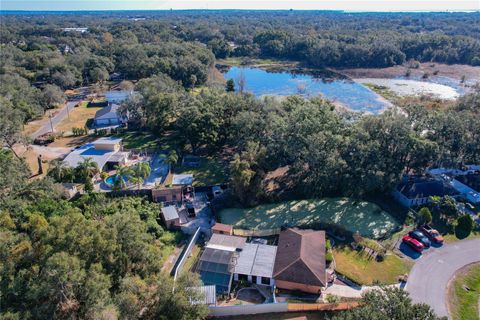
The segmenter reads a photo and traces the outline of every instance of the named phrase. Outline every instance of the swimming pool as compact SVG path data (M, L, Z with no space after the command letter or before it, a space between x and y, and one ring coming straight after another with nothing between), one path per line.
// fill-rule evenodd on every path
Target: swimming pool
M112 175L108 177L103 181L110 187L112 187L114 184L119 178L119 176L117 175ZM128 180L128 178L124 176L122 178L124 182L127 182Z

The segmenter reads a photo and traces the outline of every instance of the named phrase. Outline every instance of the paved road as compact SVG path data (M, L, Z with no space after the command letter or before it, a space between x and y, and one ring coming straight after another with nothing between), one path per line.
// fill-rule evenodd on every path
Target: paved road
M65 104L65 106L51 119L53 127L53 128L61 122L67 115L67 109L69 113L71 110L72 112L73 108L81 101L70 101ZM33 140L42 135L46 133L51 132L51 126L50 121L47 121L43 126L31 135L32 140Z
M438 316L448 316L446 301L447 289L448 282L452 278L456 271L466 265L476 262L480 262L480 239L474 239L472 240L465 240L450 244L447 244L439 248L430 248L415 264L410 273L406 287L413 301L417 303L423 302L429 305L434 309Z

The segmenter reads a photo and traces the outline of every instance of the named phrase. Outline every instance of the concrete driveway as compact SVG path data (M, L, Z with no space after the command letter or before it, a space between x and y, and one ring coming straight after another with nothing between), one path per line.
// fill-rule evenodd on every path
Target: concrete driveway
M418 259L411 271L407 281L406 289L415 303L426 303L432 307L438 316L448 316L446 301L447 289L448 282L452 278L456 271L466 265L476 262L480 262L480 239L473 239L471 240L465 240L442 246L444 247L430 249Z
M65 104L60 111L51 119L51 123L50 125L50 120L48 121L40 128L30 136L34 141L37 137L38 137L44 134L52 131L52 125L54 129L67 115L67 112L69 112L73 110L75 106L76 105L82 101L79 100L77 101L70 101Z

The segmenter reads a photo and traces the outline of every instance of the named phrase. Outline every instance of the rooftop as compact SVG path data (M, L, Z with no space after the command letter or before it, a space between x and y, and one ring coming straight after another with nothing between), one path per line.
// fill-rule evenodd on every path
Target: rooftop
M276 246L266 245L260 244L246 243L243 249L239 254L237 259L235 260L234 273L248 275L258 276L272 278L277 248Z
M190 302L195 305L197 304L214 305L216 304L216 286L214 285L205 285L207 286L191 287L186 290L190 290L194 293L195 297L194 298L190 297Z
M95 162L96 162L99 168L103 168L105 164L109 161L112 156L118 152L113 150L101 150L95 149L94 144L90 143L82 146L74 150L69 154L67 156L64 160L70 167L75 167L86 158L91 158Z
M427 198L433 196L455 195L459 193L456 190L442 181L424 177L416 178L410 178L412 177L404 179L398 186L396 189L409 199L422 198Z
M231 233L233 229L233 227L234 226L220 223L214 223L216 224L212 226L212 231L218 231L226 233Z
M103 108L99 110L95 113L95 118L96 120L105 119L119 118L117 112L120 107L118 104L109 104L108 106Z
M172 180L172 184L175 185L192 185L193 181L193 175L191 174L174 174Z
M324 286L327 284L326 279L325 245L325 231L303 230L291 228L280 233L273 274L274 279L309 285L320 286Z
M234 251L237 249L243 249L246 243L246 238L234 236L220 234L216 234L214 233L211 237L207 244L207 247L220 249L221 247L223 250Z
M167 221L173 220L179 218L179 215L177 210L175 206L168 206L166 207L162 207L161 210L163 216L166 222Z
M110 144L112 145L119 144L122 142L122 138L110 137L103 137L98 139L93 142L94 146L96 144Z

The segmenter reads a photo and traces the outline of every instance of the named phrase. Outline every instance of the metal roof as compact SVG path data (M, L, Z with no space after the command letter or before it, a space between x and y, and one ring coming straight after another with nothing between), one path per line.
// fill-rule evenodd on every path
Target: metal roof
M232 251L228 251L210 248L206 247L200 258L200 261L213 262L215 263L226 264L228 265L230 263L233 253Z
M216 305L216 286L214 285L204 285L206 286L191 287L187 288L187 291L192 291L194 297L190 297L190 303L196 305L200 304L211 305Z
M167 221L173 220L179 218L179 215L177 210L175 206L168 206L166 207L162 207L161 210L163 216L166 222Z
M235 249L240 248L240 249L244 247L246 242L246 238L235 236L226 235L214 233L211 237L207 244L207 247L212 246L214 246L219 247L217 246L228 247L223 250L229 250L227 248L231 248Z
M247 243L234 261L234 273L248 275L272 278L277 248L276 246L266 245L261 244Z
M175 185L192 185L193 181L193 175L191 174L175 174L173 175L172 184Z
M122 142L122 138L110 137L103 137L98 139L93 142L94 146L96 144L110 144L112 145L119 144Z

